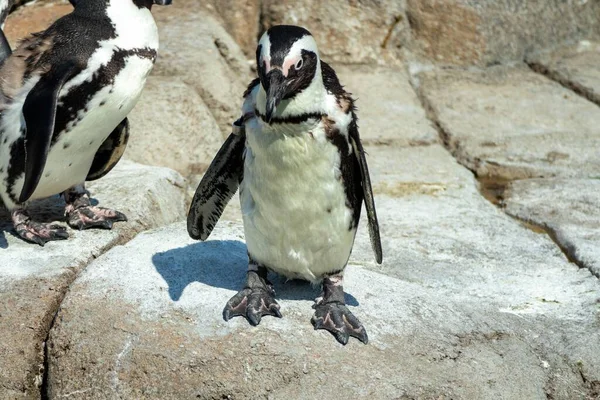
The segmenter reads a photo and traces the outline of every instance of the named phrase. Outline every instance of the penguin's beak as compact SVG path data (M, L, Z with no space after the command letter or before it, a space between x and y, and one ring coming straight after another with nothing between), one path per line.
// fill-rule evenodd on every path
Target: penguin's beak
M163 6L170 5L172 2L172 0L154 0L154 4Z
M266 103L266 114L265 116L268 123L270 123L282 99L284 98L286 89L285 78L281 70L277 69L273 69L266 76L265 89L267 94Z

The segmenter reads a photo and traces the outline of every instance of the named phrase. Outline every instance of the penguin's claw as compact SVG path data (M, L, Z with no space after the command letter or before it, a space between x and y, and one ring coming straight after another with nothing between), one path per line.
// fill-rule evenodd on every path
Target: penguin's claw
M92 206L85 206L68 210L67 215L67 221L70 226L75 229L82 230L91 228L112 229L114 222L120 222L127 221L127 217L121 212L105 208Z
M27 220L16 225L15 226L16 234L26 241L43 246L49 241L62 240L68 239L69 235L65 227L55 224L39 223L27 219Z
M326 330L333 334L337 341L344 345L348 343L350 336L355 337L366 345L368 342L368 336L366 330L360 322L345 305L337 303L321 303L313 306L316 310L314 315L311 320L315 330L322 329Z
M252 325L257 326L260 322L263 316L269 315L281 318L280 306L275 300L269 291L261 288L245 288L230 299L227 303L223 311L223 317L225 321L229 321L232 317L241 316L246 318Z

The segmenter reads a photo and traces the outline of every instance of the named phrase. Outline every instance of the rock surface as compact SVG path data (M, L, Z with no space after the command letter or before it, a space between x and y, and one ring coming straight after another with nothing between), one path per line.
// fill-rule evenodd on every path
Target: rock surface
M418 98L410 84L408 74L404 68L389 68L369 66L341 66L334 66L342 85L353 94L358 110L360 132L363 142L370 144L395 144L401 146L430 144L439 141L438 133L427 118Z
M178 79L156 76L149 79L145 87L140 100L135 108L129 116L131 135L124 157L143 164L165 166L176 170L185 176L204 172L221 146L222 138L219 128L210 111L195 90Z
M0 212L0 398L39 397L42 382L44 357L43 344L55 313L69 285L88 262L116 244L125 242L141 231L180 220L185 214L183 199L183 179L176 172L163 168L141 166L130 162L121 162L108 176L87 186L93 197L103 206L115 208L125 213L130 220L125 223L117 223L112 231L92 230L79 232L69 229L70 238L66 241L48 243L45 247L28 244L13 236L9 216L4 210ZM31 211L38 220L62 220L64 204L57 197L32 205Z
M262 13L261 6L261 2L256 0L212 0L211 4L223 20L226 29L240 46L248 59L255 60L256 45L258 38L262 33L262 29L260 22Z
M575 45L565 47L553 52L544 52L528 58L528 62L535 70L545 74L567 87L572 89L581 95L600 105L600 71L597 66L600 65L600 42L582 41Z
M265 318L255 329L239 318L225 324L221 316L223 304L242 286L247 260L240 221L220 221L208 243L190 241L183 223L142 234L94 261L72 286L58 313L50 338L49 394L56 398L76 394L81 398L115 397L134 398L318 398L541 398L570 399L575 392L592 397L600 380L598 279L570 264L550 239L523 228L479 196L474 178L437 145L396 150L389 148L369 148L384 242L384 266L375 265L363 224L346 278L347 302L367 327L371 343L366 346L354 341L344 349L328 334L311 328L312 300L319 292L304 283L275 280L284 319Z
M600 26L597 21L600 14L600 3L591 1L536 0L520 1L471 0L407 0L407 12L412 34L411 48L431 61L441 64L466 66L471 65L486 66L513 61L521 61L534 52L556 47L563 43L600 36Z
M253 77L245 56L237 44L219 23L202 2L194 0L178 0L176 7L155 8L154 14L159 27L161 42L160 55L153 71L154 75L180 79L198 92L218 123L224 136L229 135L232 123L239 118L242 101L242 95Z
M72 11L73 8L69 2L65 0L43 0L34 3L33 5L28 5L19 8L12 13L7 19L3 30L9 41L13 49L18 45L19 41L32 33L41 31L46 29L58 18ZM20 0L15 3L26 3Z
M558 84L524 67L496 67L477 71L442 70L425 72L420 75L420 89L433 114L446 136L445 140L458 160L476 173L478 177L508 180L541 177L595 177L600 169L600 158L597 150L600 146L600 109L594 104L582 98Z
M531 180L512 182L505 195L506 212L520 219L546 228L554 235L557 241L571 258L600 278L600 175L595 179L573 179Z

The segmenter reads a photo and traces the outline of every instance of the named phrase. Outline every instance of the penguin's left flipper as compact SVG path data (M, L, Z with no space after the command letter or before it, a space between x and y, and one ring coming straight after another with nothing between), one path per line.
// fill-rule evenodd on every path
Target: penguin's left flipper
M85 181L93 181L101 178L111 171L119 161L124 153L128 142L130 130L128 120L126 117L113 131L100 147L96 153L91 167Z
M57 105L59 93L65 83L76 74L78 69L74 63L66 63L51 69L48 73L43 75L26 97L22 111L26 126L26 130L24 143L25 165L24 175L25 175L23 187L19 199L20 204L26 202L34 193L44 170L54 130Z
M376 212L369 172L364 149L360 140L356 118L353 118L353 122L349 125L349 134L352 145L360 167L361 175L361 182L367 214L369 226L370 239L377 263L381 265L383 256L379 228L378 220Z
M223 212L227 204L236 192L243 177L243 171L245 140L245 133L242 126L241 118L234 125L234 132L230 135L217 154L202 179L195 193L188 213L187 224L188 233L192 238L204 241L208 238Z

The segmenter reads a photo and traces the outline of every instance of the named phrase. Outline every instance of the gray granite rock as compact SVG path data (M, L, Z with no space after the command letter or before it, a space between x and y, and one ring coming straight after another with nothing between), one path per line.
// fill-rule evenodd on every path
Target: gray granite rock
M499 1L495 0L407 0L407 12L411 30L411 40L408 46L413 50L422 54L429 60L440 64L465 66L470 65L486 66L524 60L526 56L535 52L557 47L565 43L600 36L600 25L597 20L600 13L600 4L596 1L530 0Z
M247 260L240 221L220 221L208 242L200 243L188 238L184 222L143 234L94 261L72 285L50 333L48 386L50 398L76 395L81 398L282 398L492 398L571 399L576 392L591 398L600 379L600 335L598 328L599 280L569 262L548 237L527 230L479 196L475 179L438 145L399 149L369 147L384 247L384 265L375 265L363 224L346 275L347 302L369 330L370 344L365 346L355 341L343 348L329 334L311 329L312 301L319 291L307 284L274 279L284 319L267 318L256 328L237 318L225 324L220 313L225 301L242 286Z
M596 276L600 277L600 175L595 179L553 179L549 180L537 179L512 182L506 192L504 201L507 213L520 219L543 227L551 232L555 239L569 256L580 265L592 271Z
M600 65L600 42L596 41L592 42L585 40L573 45L564 47L555 51L538 53L529 57L527 62L536 70L547 75L567 87L572 89L581 95L600 105L600 71L597 66Z
M221 146L222 138L219 128L210 111L196 91L177 78L171 78L155 76L149 79L139 102L129 116L131 135L124 158L144 164L168 167L176 170L185 176L202 172L206 169Z
M116 208L125 213L130 220L125 223L117 223L112 231L92 230L79 232L69 229L70 238L65 241L49 243L44 247L25 243L12 234L8 213L0 210L0 398L39 398L39 388L42 382L44 356L43 347L48 330L58 306L70 284L87 263L115 245L126 242L141 231L170 223L182 219L185 215L183 200L183 179L179 174L166 168L148 167L128 162L122 162L104 178L89 185L92 196L103 206ZM32 204L33 215L41 220L62 220L64 203L58 197Z
M254 60L256 52L257 39L261 33L260 21L262 12L260 0L209 0L210 3L216 12L223 20L224 27L238 43L248 59Z
M600 158L597 150L600 146L600 108L558 84L524 67L495 67L484 70L438 70L425 72L419 75L421 93L431 109L431 113L446 135L445 140L457 159L477 174L479 178L505 180L541 177L592 177L600 175Z
M159 58L153 71L154 75L179 78L198 92L218 123L223 135L228 135L231 131L231 124L239 117L242 101L242 96L252 77L249 65L243 52L203 2L192 0L178 0L176 5L160 9L156 6L153 12L158 25L161 45Z
M439 141L438 133L428 120L417 96L409 81L409 77L404 67L391 68L370 66L360 66L334 65L340 81L347 91L352 93L357 102L361 139L367 144L393 144L401 146L430 144Z

